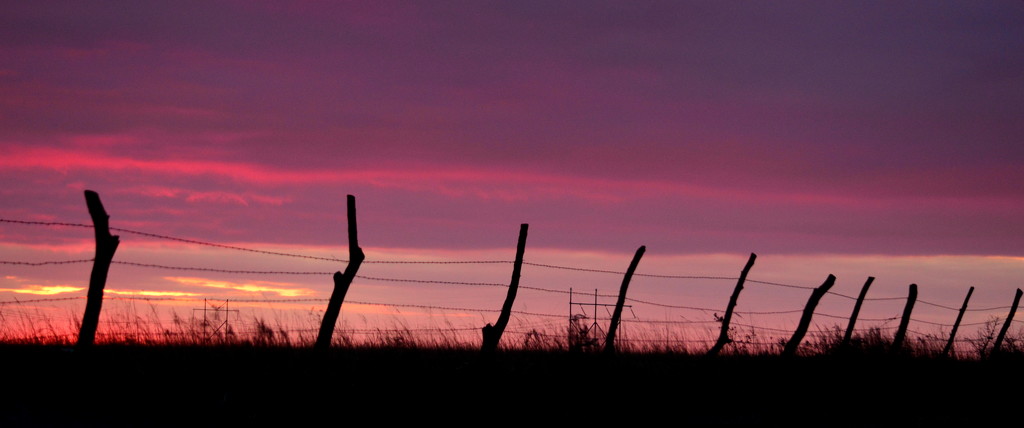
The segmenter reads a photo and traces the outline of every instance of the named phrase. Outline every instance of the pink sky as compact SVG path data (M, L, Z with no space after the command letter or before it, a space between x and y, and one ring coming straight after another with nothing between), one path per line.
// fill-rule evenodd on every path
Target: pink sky
M1007 305L1024 269L1024 168L1024 56L1024 4L1018 1L919 5L882 2L774 2L765 4L588 2L445 3L223 2L64 4L4 1L0 32L0 218L88 223L81 190L98 190L116 227L217 242L344 256L344 195L357 195L361 243L383 257L437 259L512 258L518 224L532 224L526 258L539 251L551 260L622 271L638 245L648 246L649 273L736 275L750 251L763 256L752 275L782 282L817 286L829 272L839 275L838 292L854 295L867 275L878 276L879 295L905 295L908 282L921 284L923 299L958 307L968 286L977 286L975 298ZM0 224L0 252L5 260L32 261L89 257L89 233ZM228 265L257 270L270 261L235 253L212 253L125 236L116 259L165 264ZM84 266L44 269L3 266L0 301L29 285L85 287ZM201 275L114 266L110 289L211 293L164 278L194 278ZM403 271L367 265L376 275L507 282L507 266L487 271ZM327 297L329 280L209 277L210 281L283 283ZM655 283L635 291L678 302L695 297L685 288ZM377 281L364 300L398 302L402 294ZM723 307L733 284L716 287L698 306ZM593 286L546 271L542 287ZM489 289L466 307L499 306ZM785 309L802 306L807 296L774 290L785 295ZM564 297L549 295L551 310L565 312ZM599 287L614 292L617 278ZM309 270L284 263L280 270Z

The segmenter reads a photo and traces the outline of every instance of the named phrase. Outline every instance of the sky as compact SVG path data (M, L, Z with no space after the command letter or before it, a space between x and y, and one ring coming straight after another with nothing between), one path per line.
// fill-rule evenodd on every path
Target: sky
M357 196L360 242L371 260L512 260L519 223L530 223L527 261L622 272L640 244L648 249L640 273L736 277L750 252L760 256L751 278L814 287L830 272L838 276L836 292L855 295L868 275L878 276L873 294L904 297L910 281L922 285L922 299L958 308L969 285L980 305L1007 306L1024 270L1024 143L1024 4L1018 1L898 3L880 1L670 2L318 2L0 2L0 219L89 223L81 191L98 191L115 227L234 246L346 258L345 194ZM330 278L237 276L114 266L107 289L191 293L191 297L237 295L327 297ZM194 267L333 272L344 265L251 254L124 234L116 260ZM91 258L91 231L2 223L0 253L9 262ZM460 299L465 307L501 307L502 289L441 290L365 279L349 295L382 302ZM365 265L366 276L508 283L509 265ZM0 300L9 300L36 286L86 287L88 264L44 267L1 266ZM638 283L633 292L671 303L723 308L733 284L729 281L698 283ZM563 291L572 286L615 293L621 277L526 267L523 284ZM808 294L775 287L747 310L799 309ZM539 295L541 312L565 313L565 295ZM920 318L951 322L948 310L920 314ZM223 282L291 291L215 287ZM651 307L645 318L680 317ZM847 299L839 298L834 313L849 313ZM883 317L901 309L878 308ZM786 328L792 320L765 323Z

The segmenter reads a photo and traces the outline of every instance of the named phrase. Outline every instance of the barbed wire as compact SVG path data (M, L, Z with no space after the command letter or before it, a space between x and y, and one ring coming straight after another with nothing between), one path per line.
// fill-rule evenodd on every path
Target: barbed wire
M813 290L818 287L797 285L784 283L747 279L746 282L796 289ZM878 297L874 298L865 298L864 301L875 301L898 300L906 299L901 297ZM840 297L851 300L859 300L855 297L833 291L828 291L826 294L834 295Z
M618 271L598 269L555 265L532 262L524 261L523 265L533 266L554 269L584 272L599 273L619 275L625 275L625 271ZM657 274L633 273L633 277L644 277L668 279L698 279L721 280L737 280L737 277L710 276L696 275L677 275Z
M267 271L232 269L209 268L185 266L176 266L113 260L112 264L124 265L138 267L172 270L240 274L275 275L321 275L330 276L332 272L320 271ZM410 283L455 285L502 287L507 289L509 285L502 283L472 282L441 280L429 280L394 278L356 275L356 278L377 281ZM1 261L0 264L36 266L92 262L94 259L35 262ZM520 285L521 289L560 294L569 294L570 291L550 289L546 288ZM599 295L603 297L617 297L613 295Z
M508 288L510 285L499 283L475 282L448 281L446 280L430 280L408 279L389 278L365 276L361 275L356 275L356 278L378 281L396 282L403 283L439 284L448 285L458 285L481 286L499 287Z
M254 253L268 255L326 261L348 263L347 259L332 257L323 257L256 249L192 239L116 227L109 227L111 231L196 245ZM513 263L512 261L498 260L418 261L364 260L363 263L370 264L501 264ZM27 225L52 226L61 226L87 228L94 228L93 225L77 223L32 221L5 219L0 218L0 222Z
M501 311L497 309L488 309L412 304L405 304L359 301L352 300L344 303L362 305L407 308L484 313L494 313ZM169 297L159 296L105 296L103 300L136 301L197 301L210 300L205 298L182 296ZM330 301L325 298L291 298L289 299L223 299L227 301L238 303L320 303ZM631 319L627 318L622 322L657 324L712 324L721 322L716 320L659 320L636 318ZM0 302L0 304L15 303L66 301L85 299L79 296L75 297L40 299ZM513 310L512 314L564 318L564 315ZM828 314L816 314L819 315L840 318L846 318ZM595 317L596 321L608 321L607 318ZM739 326L755 327L747 324L734 323ZM887 321L891 319L879 319ZM867 321L871 319L863 319Z
M201 301L205 300L224 301L239 303L320 303L329 302L329 298L298 298L276 299L214 299L185 296L104 296L104 300L137 301ZM386 303L351 300L347 300L343 303L351 304L429 309L485 313L495 313L502 311L499 309L487 309L411 304ZM67 301L85 299L84 295L74 297L6 301L0 301L0 305L43 302ZM565 318L565 315L512 310L512 314Z
M7 223L27 225L52 226L65 226L70 227L91 228L95 227L92 225L78 223L60 222L29 221L22 220L6 219L0 218L0 223Z
M806 286L791 284L775 282L764 281L751 279L747 279L746 282L790 288L809 290L813 290L818 287ZM878 301L901 300L905 300L905 297L875 297L873 298L864 298L863 301ZM857 300L859 298L833 291L828 291L826 294L834 295L840 297L851 300Z
M997 307L980 308L972 309L968 309L965 311L981 311L979 312L998 310L1008 310L1012 308L1012 306L999 306Z
M0 305L15 304L35 303L46 302L66 301L75 300L85 299L85 296L78 296L74 297L50 298L45 298L22 300L4 301L0 301Z
M240 274L273 275L332 275L329 271L269 271L234 269L211 268L187 266L174 266L126 261L114 260L112 264L149 268L172 270ZM454 281L446 280L434 280L412 279L380 277L361 275L356 275L356 278L368 280L391 282L451 285L483 286L509 288L509 285L502 283ZM45 265L83 263L91 262L95 259L34 262L6 261L0 261L0 264L40 266ZM625 299L632 302L668 308L708 311L720 311L720 309L664 304L632 298ZM570 294L568 290L558 290L540 287L519 285L520 289L531 290L549 293L562 294ZM618 295L598 293L598 297L614 298Z
M337 262L349 262L345 259L332 257L321 257L256 249L192 239L115 227L110 227L111 231L120 232L153 238L224 249L278 256ZM511 264L515 261L507 260L436 260L432 261L408 260L363 260L363 264ZM555 269L622 275L626 272L618 271L564 266L524 261L524 265ZM735 280L739 278L733 277L687 275L674 275L635 273L634 276L673 279L694 279ZM1 222L30 225L53 226L69 226L93 229L94 225L76 223L29 221L6 219L0 219Z
M463 312L472 312L483 313L500 312L500 310L455 307L443 306L437 306L417 304L397 304L361 301L348 301L347 303L364 305L409 308L439 310Z
M333 257L321 257L249 248L115 227L110 227L112 231L197 245L270 255L336 262L347 262L347 260ZM113 264L160 269L238 274L279 275L330 275L330 272L308 271L269 271L173 266L125 261L112 261ZM509 287L503 283L392 278L358 275L355 277L366 280L406 283L501 287ZM396 264L506 264L515 262L505 260L443 260L439 261L395 260L367 260L363 263ZM553 269L621 275L625 274L620 271L566 266L524 261L524 265ZM94 228L88 224L48 221L31 221L8 219L0 219L1 223L64 227ZM3 265L41 266L87 263L94 259L78 259L31 262L21 261L0 261ZM735 280L737 277L693 275L670 275L637 273L633 276L644 277L674 279ZM625 298L631 302L666 308L716 312L722 309L667 304L632 298ZM812 290L816 287L750 279L746 280L751 283L806 290ZM84 297L37 299L0 302L0 306L6 304L76 300ZM743 311L736 314L755 315L789 314L802 312L800 310L783 311ZM550 293L567 294L571 292L540 287L519 286L523 289ZM300 302L295 299L239 299L235 301L268 302ZM960 309L953 307L923 300L917 300L922 304L953 311ZM966 309L975 312L980 312L1009 309L1010 305L997 307ZM877 297L863 299L873 301L904 300L904 297ZM852 300L857 300L853 297L831 291L827 293ZM403 307L419 307L437 309L446 309L427 305L406 305ZM449 309L483 312L497 312L494 310L471 310L462 308ZM948 327L952 325L915 320L913 321ZM835 315L816 313L818 315L833 318L848 318ZM863 320L890 321L894 318L863 319ZM319 302L327 299L303 299L308 302ZM618 297L610 294L596 294L600 297ZM123 297L109 297L106 299L127 300ZM165 300L184 300L181 296ZM147 300L164 300L154 297L146 297ZM985 323L962 324L966 325L980 325ZM539 314L543 316L556 316L551 314Z
M111 231L124 233L197 245L255 253L270 255L339 262L346 262L346 260L342 260L335 258L329 258L261 250L228 245L209 242L192 239L182 238L159 234L115 227L109 227ZM90 228L94 228L93 225L76 223L56 222L27 221L7 219L0 219L0 222L28 225L51 226L60 226Z
M9 265L41 266L48 265L76 264L81 263L85 263L94 261L94 259L80 259L76 260L50 261L35 262L13 261L0 261L0 264Z
M186 266L176 266L115 260L110 263L114 264L150 268L185 271L194 271L239 274L278 275L330 275L330 272L322 271L268 271L233 269L210 268ZM507 288L508 284L500 283L455 281L445 280L433 280L394 278L357 275L356 278L377 281L409 283L479 286L486 286ZM666 308L694 310L709 312L721 311L723 309L680 305L665 304L634 298L626 298L626 301ZM40 262L0 261L0 264L40 266L45 265L81 263L93 261L93 259L82 259L78 260L48 261ZM785 314L803 312L799 309L784 311L740 311L736 314ZM570 291L550 289L546 288L520 285L519 288L557 294L569 294ZM617 297L617 295L598 293L597 297ZM753 281L766 284L777 285L779 283L769 283L761 281ZM1004 309L1001 307L989 309ZM929 302L922 303L936 305Z
M683 320L663 320L641 319L631 319L625 318L620 320L620 322L629 323L659 324L676 324L680 325L693 324L716 324L720 321L712 320L701 320L697 321ZM597 318L597 320L610 320L603 318Z
M639 299L631 298L628 297L624 300L631 302L650 305L659 307L677 309L682 309L703 311L707 312L722 311L721 309L706 308L689 306L677 305L665 304L647 301ZM607 296L610 297L618 297L616 296ZM580 303L584 305L586 303Z
M816 287L795 285L782 283L765 281L751 279L747 278L746 282L754 283L758 284L769 285L787 288L802 289L808 290L812 290Z
M792 333L792 330L786 329L774 328L758 326L748 324L732 322L730 326L735 326L748 328L756 330L761 330L778 332L787 333Z
M771 311L734 311L735 314L742 315L774 315L785 314L802 313L804 309L797 309L795 310Z
M791 334L796 329L784 329L769 327L758 326L749 324L739 323L734 322L730 325L748 328L755 330L761 330L785 333ZM871 326L873 327L859 328L855 328L854 332L865 332L874 329L895 329L898 327ZM836 331L830 330L808 330L806 334L832 334Z
M349 260L333 257L323 257L256 249L154 233L114 227L109 230L147 237L210 247L277 256L345 263ZM177 270L184 270L240 274L285 275L321 275L330 273L307 271L262 271L170 266L120 261L112 261L116 264ZM452 260L444 261L376 260L363 260L368 264L507 264L515 262L507 260ZM574 271L621 275L626 272L618 271L557 265L524 261L524 265L554 269ZM31 221L0 218L0 222L27 225L93 228L93 225L78 223L47 221ZM696 275L675 275L636 273L633 276L672 279L737 280L737 277ZM33 262L0 261L0 264L35 266L85 263L93 259ZM387 279L388 281L434 284L500 286L505 284L401 279ZM750 279L746 282L796 289L812 290L816 287ZM663 304L633 299L635 302L669 308L701 310L715 310L713 309L689 307ZM926 301L918 300L924 304L958 312L957 308ZM903 297L877 297L863 299L869 301L903 300ZM565 291L533 287L521 287L538 291L565 294ZM832 291L826 293L856 301L856 297ZM1010 308L1008 306L989 308L967 309L971 311L984 311ZM362 279L379 280L385 279L361 276ZM618 297L613 295L603 295L600 297Z
M329 257L322 257L255 249L197 240L193 239L181 238L165 235L113 227L109 230L142 236L191 244L238 251L277 256L316 260L346 263L348 260Z
M922 320L911 317L910 320L916 323L945 327L951 327L954 325L952 324L948 324L929 321ZM909 328L908 331L910 331Z
M931 302L923 300L918 299L917 302L922 304L940 308L955 311L959 311L959 308L956 308Z
M905 301L907 297L902 297L897 296L893 297L883 297L869 298L865 298L864 301ZM847 297L851 299L855 299L849 296L844 296L842 297Z
M193 267L170 266L122 261L115 261L111 263L141 267L167 269L172 270L195 271L240 274L257 274L304 275L331 275L331 272L303 271L269 271L239 270ZM429 284L452 285L483 286L508 288L509 284L499 283L454 281L446 280L434 280L412 279L381 277L361 275L356 275L355 278L375 281ZM518 288L543 292L561 294L569 294L569 291L519 285ZM617 297L609 295L599 295L603 297Z
M906 300L906 297L884 297L864 298L863 301L889 301ZM838 296L850 300L858 300L858 298L848 295L832 291L828 291L827 294Z
M492 313L502 312L500 309L488 309L412 304L387 303L351 300L347 300L343 303L350 304L376 306L438 310L461 312ZM257 302L292 303L299 302L303 303L312 302L326 302L330 299L226 299L232 302ZM138 300L145 301L154 300L158 301L171 300L183 300L187 301L204 300L196 298L144 297L105 297L105 300ZM549 317L565 318L565 315L550 314L524 311L512 310L513 314Z
M971 323L961 323L960 325L961 327L972 326L977 326L986 324L986 322L975 322Z
M204 246L270 255L336 262L348 262L348 260L334 257L321 257L256 249L186 238L122 228L113 227L109 230L142 236ZM364 260L363 263L370 264L508 264L515 262L508 260L443 260L439 261L397 260ZM276 274L314 275L322 272L268 271L238 270L224 270L209 268L187 268L156 265L145 265L151 267L182 270L186 269L230 273ZM524 265L563 270L621 275L626 273L622 271L575 267L524 261ZM636 277L679 279L737 280L738 277L697 275L678 275L635 273ZM77 223L60 222L29 221L0 218L0 222L29 225L78 227L83 228L93 228L93 225ZM811 290L817 287L750 279L746 282L789 288ZM0 262L0 264L36 265L81 263L93 260L34 262ZM905 297L876 297L863 299L867 301L902 300ZM950 310L959 310L952 307L925 301L918 300L922 303ZM832 291L826 293L852 300L858 299L852 296ZM114 261L116 263L141 266L146 264ZM967 309L976 311L991 310L996 308L986 309ZM1009 307L998 307L998 309L1004 309Z
M828 294L841 297L850 300L858 300L855 297L848 295L832 291L828 291L824 294ZM865 300L869 300L866 297Z
M322 275L329 275L329 272L291 271L265 271L173 266L125 261L111 261L115 264L149 268L240 274ZM375 281L430 284L480 286L508 288L506 284L500 283L394 278L357 275L356 278ZM625 299L631 302L667 308L693 310L708 312L718 312L722 309L660 303L634 298ZM91 262L93 259L70 260L33 262L13 261L0 261L0 264L36 266ZM328 299L234 299L239 302L263 302L267 303L296 302L324 302ZM736 311L737 315L768 315L801 313L801 309L780 311ZM519 288L551 293L566 294L570 291L549 289L540 287L522 286ZM72 298L38 299L17 302L39 302L78 299L83 297ZM145 297L149 300L189 300L182 297ZM863 321L891 321L899 317L888 318L862 318ZM822 313L814 313L817 315L831 318L844 319L849 317ZM920 301L924 304L947 309L956 309L947 306L925 301ZM974 311L1009 309L1005 307L979 308ZM118 297L106 297L115 300L127 300L132 298ZM598 294L599 297L617 297L617 295L605 294ZM0 302L0 304L8 304L16 302ZM951 324L935 324L947 327ZM760 283L767 283L762 281L756 281Z
M899 315L894 317L880 318L864 318L858 317L857 321L869 321L867 322L890 321L900 319ZM814 312L814 316L821 316L829 318L840 319L849 319L851 316L842 316L818 312Z

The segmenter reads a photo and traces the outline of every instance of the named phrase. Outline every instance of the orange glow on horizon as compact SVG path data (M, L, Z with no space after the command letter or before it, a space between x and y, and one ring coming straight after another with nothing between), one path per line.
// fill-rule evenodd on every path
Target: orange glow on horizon
M222 289L234 290L253 293L265 293L263 292L275 293L283 297L301 297L314 295L315 291L305 288L289 288L298 286L295 284L264 281L255 281L247 283L238 283L226 281L222 281L193 277L164 277L164 279L184 285L193 286L198 286Z
M105 289L103 292L117 295L136 296L167 297L192 297L201 296L204 294L198 293L170 291L157 291L135 290L125 290Z
M0 289L0 292L10 292L22 294L47 295L54 295L64 293L68 293L80 291L86 289L83 287L77 287L65 285L46 286L42 285L28 285L22 288L17 289L9 288Z

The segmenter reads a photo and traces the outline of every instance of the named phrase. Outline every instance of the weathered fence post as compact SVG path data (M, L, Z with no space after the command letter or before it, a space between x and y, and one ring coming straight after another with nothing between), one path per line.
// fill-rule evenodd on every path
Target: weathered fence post
M840 345L840 349L845 349L849 346L855 326L858 315L869 288L873 282L875 278L871 276L869 276L862 288L857 299L846 330L844 336Z
M715 356L722 350L724 346L731 342L731 340L728 335L729 326L734 308L736 306L739 294L743 288L743 285L750 270L756 259L756 254L752 252L742 272L731 296L722 321L722 325L720 335L716 343L707 353L708 356Z
M86 189L84 193L89 213L94 224L95 240L95 255L93 268L91 272L86 306L76 346L80 348L90 347L94 342L103 299L104 289L110 265L119 243L119 237L111 235L109 229L109 216L106 212L97 193Z
M909 289L909 293L907 301L901 320L900 324L893 340L891 352L896 353L901 352L903 343L905 339L906 331L909 325L911 315L918 293L916 284L910 284Z
M626 296L628 286L641 258L645 252L645 246L640 246L636 252L624 276L620 289L617 301L610 323L603 350L604 354L613 354L615 351L615 343L614 343L616 332L620 319Z
M1013 303L1005 321L993 345L991 355L995 355L999 353L1005 336L1010 326L1021 299L1023 291L1019 287L1016 291Z
M805 308L800 321L796 330L782 352L782 356L787 357L794 356L807 331L814 313L814 311L820 300L834 284L836 277L830 273L822 285L814 289Z
M336 323L346 294L365 256L358 244L355 199L353 195L347 195L348 238L349 244L349 261L344 273L338 271L333 276L334 288L325 312L314 349L319 350L327 350L331 344Z
M968 303L974 290L974 286L970 287L968 292L951 331L948 341L943 350L942 355L943 357L947 357L953 348L955 337L963 317L968 305Z
M509 321L512 308L517 292L520 279L528 228L528 224L521 224L512 276L506 298L499 317L494 325L488 324L484 327L482 332L483 336L482 353L489 354L495 352L500 341L502 335Z

